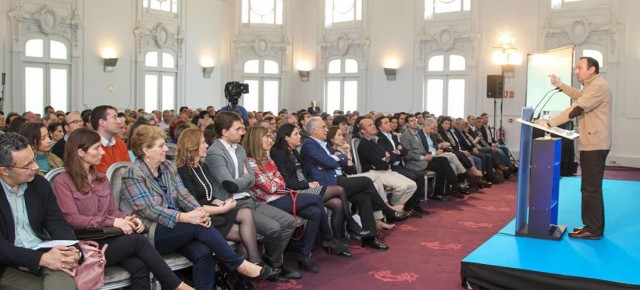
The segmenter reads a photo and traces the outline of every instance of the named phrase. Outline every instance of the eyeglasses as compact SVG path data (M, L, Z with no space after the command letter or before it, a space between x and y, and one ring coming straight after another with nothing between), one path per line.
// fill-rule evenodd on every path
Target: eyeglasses
M5 167L10 168L21 169L30 170L34 170L34 165L36 165L36 156L34 153L34 157L33 160L28 163L24 166L12 166L10 165Z
M81 121L83 120L76 120L68 122L68 125L79 123L83 122Z

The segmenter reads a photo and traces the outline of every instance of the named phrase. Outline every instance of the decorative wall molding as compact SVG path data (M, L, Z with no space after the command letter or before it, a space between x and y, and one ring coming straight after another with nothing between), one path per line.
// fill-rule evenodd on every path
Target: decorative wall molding
M357 59L361 70L367 68L367 58L370 42L367 35L363 33L357 34L344 31L337 33L325 33L319 43L321 54L321 60L324 65L331 59L336 58L341 58L348 55Z
M606 62L611 62L615 63L618 58L618 48L619 42L618 37L618 33L622 31L624 27L616 16L612 15L608 20L598 23L589 18L583 17L570 17L557 19L547 18L542 29L545 49L550 49L568 45L573 45L580 46L592 44L607 50L603 52L608 56Z
M146 52L160 50L169 50L175 53L177 58L181 59L183 56L184 32L181 25L177 24L173 31L164 23L160 22L149 28L144 21L140 20L134 29L133 33L134 33L136 40L137 52L139 55L141 61L144 61L144 56Z
M28 7L32 9L25 8L22 1L15 0L14 3L14 8L8 12L11 23L13 46L13 50L22 51L22 44L25 40L26 34L39 33L48 36L58 36L64 38L76 49L80 43L79 31L82 27L82 22L80 14L76 8L70 9L47 4L39 5L33 3Z
M250 59L259 58L266 58L273 59L279 62L283 69L287 67L289 62L291 50L291 42L287 35L282 31L272 33L241 33L236 36L236 40L234 41L237 55L236 60L237 64L241 64Z
M481 35L475 31L473 23L466 23L468 24L446 25L438 27L432 27L424 28L421 33L417 36L417 42L419 54L417 65L421 67L425 65L426 59L431 52L436 51L446 52L452 50L456 50L466 52L466 56L470 59L466 60L468 64L474 64L476 57L476 47Z

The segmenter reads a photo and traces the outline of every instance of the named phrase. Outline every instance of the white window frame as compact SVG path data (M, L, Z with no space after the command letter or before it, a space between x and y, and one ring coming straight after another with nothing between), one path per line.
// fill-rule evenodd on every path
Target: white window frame
M327 62L325 82L324 86L325 92L325 99L324 101L327 113L333 114L334 108L329 108L329 83L333 81L340 81L340 87L339 106L337 110L340 110L346 113L346 111L351 111L357 110L357 106L359 102L360 96L362 94L360 84L360 76L359 72L362 64L354 57L346 56L347 57L329 59ZM345 107L346 93L345 82L355 81L356 83L357 93L355 102L356 106L353 110L349 110ZM358 70L353 73L345 73L346 60L352 60L356 62L358 66ZM340 60L340 73L329 73L329 65L336 60Z
M143 79L142 77L143 99L144 106L145 111L150 112L153 110L158 110L162 111L166 109L168 110L175 109L178 103L177 93L178 79L177 58L174 52L159 50L155 50L153 51L147 51L144 55L145 62L143 66ZM157 90L156 102L157 106L153 108L147 106L146 93L146 77L152 75L157 77ZM165 76L170 76L174 78L173 85L173 106L165 106L164 97L163 80ZM146 66L146 54L156 51L158 60L156 67ZM162 63L163 53L167 53L173 56L174 66L171 68L165 68Z
M22 46L26 49L26 45L30 40L39 39L43 40L42 57L32 57L24 55L22 63L22 75L24 78L24 83L21 97L25 100L24 111L31 111L38 114L43 114L45 106L52 105L51 74L51 69L64 69L67 73L67 79L66 88L67 94L64 108L56 107L53 109L67 111L71 108L72 74L72 64L70 50L70 44L65 40L53 37L32 37L25 40ZM43 82L42 86L43 90L42 102L42 106L38 108L29 108L26 94L28 85L30 80L26 77L26 71L28 67L35 68L39 68L43 70ZM56 41L65 45L67 55L66 59L50 58L50 41Z
M472 0L450 0L453 1L460 1L460 9L456 11L444 12L436 12L436 8L441 0L424 0L424 9L423 18L426 20L443 19L454 18L462 16L470 16L471 11L472 7Z
M278 81L278 87L277 98L278 103L276 107L280 110L281 102L281 97L283 89L282 86L283 83L282 78L282 64L278 60L270 58L252 58L244 61L242 65L242 76L243 82L252 81L257 81L259 84L257 95L258 101L258 107L257 111L265 111L265 92L264 90L265 86L265 82L272 81ZM244 66L246 62L258 60L258 73L248 73L244 71ZM265 61L271 61L275 62L278 66L278 73L264 73L264 65ZM242 104L246 108L243 97L240 100ZM250 93L252 93L252 89L250 86L249 89ZM247 111L252 111L250 107ZM275 110L274 114L278 114Z
M335 28L349 26L363 22L364 7L363 9L364 1L362 0L353 0L354 5L351 7L354 11L354 16L352 20L336 22L334 20L334 10L333 1L340 1L338 0L324 0L324 22L325 28Z
M284 13L285 5L284 0L257 0L260 1L273 1L274 8L272 11L274 15L273 18L273 23L256 22L252 22L252 17L251 0L241 0L241 7L240 24L247 26L274 27L281 27L284 23ZM280 23L278 23L278 18L280 19Z
M461 105L464 109L465 107L469 93L467 87L468 87L469 79L468 58L463 54L455 52L448 53L431 55L426 59L425 70L423 104L423 110L429 110L427 102L428 98L427 91L428 93L428 80L443 80L442 115L450 116L449 101L449 81L454 80L464 80L464 94L463 99L466 103ZM465 70L453 71L449 69L450 65L449 63L452 55L455 55L463 57L465 61ZM433 57L440 56L441 54L444 58L443 69L442 71L428 71L428 62ZM451 116L454 117L464 117L465 111L463 108L463 116ZM430 113L438 113L434 112L430 111Z

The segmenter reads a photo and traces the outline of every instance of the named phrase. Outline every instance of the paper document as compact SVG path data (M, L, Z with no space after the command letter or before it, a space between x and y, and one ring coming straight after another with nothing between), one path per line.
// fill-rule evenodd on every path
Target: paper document
M31 249L37 250L40 249L52 248L58 246L70 246L75 244L79 242L78 240L50 240L48 241L44 241L40 243Z

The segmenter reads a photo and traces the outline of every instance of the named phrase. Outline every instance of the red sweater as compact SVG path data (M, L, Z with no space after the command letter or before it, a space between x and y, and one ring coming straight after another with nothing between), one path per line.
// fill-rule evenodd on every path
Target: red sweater
M118 137L114 137L116 141L114 145L109 147L101 146L105 153L102 158L101 162L96 168L100 173L105 173L110 165L114 163L123 161L127 162L131 162L126 144Z

